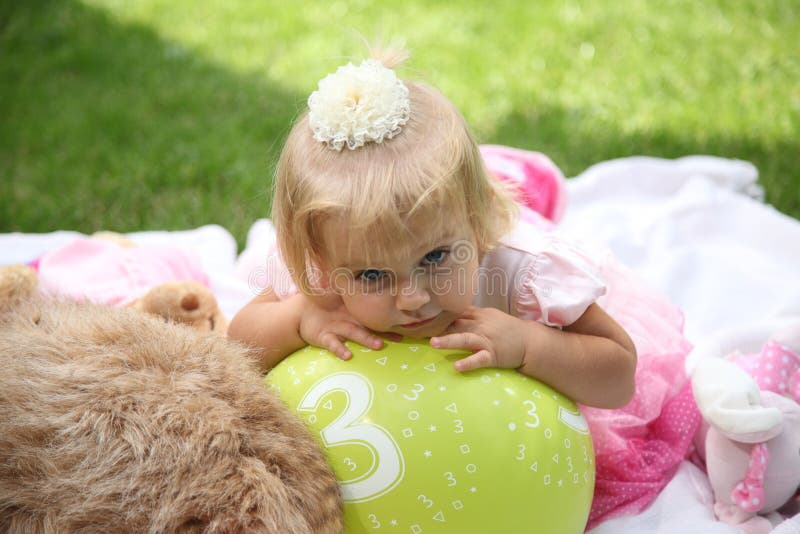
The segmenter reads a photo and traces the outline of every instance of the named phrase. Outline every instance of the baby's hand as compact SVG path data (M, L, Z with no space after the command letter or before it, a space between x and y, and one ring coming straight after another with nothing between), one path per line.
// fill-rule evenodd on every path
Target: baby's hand
M311 298L303 296L305 300L299 326L300 337L309 344L327 349L342 359L347 360L352 357L352 352L345 346L344 341L350 340L376 350L381 349L384 345L383 340L370 330L364 327L354 320L346 309L338 295L324 298ZM402 336L387 334L391 339Z
M430 344L436 348L464 349L474 351L471 355L455 362L455 369L461 372L483 367L518 368L523 364L525 353L525 333L524 328L528 326L524 321L493 308L485 308L471 307L447 328L443 335L431 338Z

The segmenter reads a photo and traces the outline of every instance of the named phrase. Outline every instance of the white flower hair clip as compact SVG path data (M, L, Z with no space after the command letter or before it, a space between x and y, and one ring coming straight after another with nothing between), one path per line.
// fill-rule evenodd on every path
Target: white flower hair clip
M410 106L407 87L396 75L394 71L375 59L366 59L357 68L351 62L319 81L318 90L313 92L308 99L309 121L315 140L326 143L330 148L340 151L346 144L349 149L353 150L369 142L380 143L397 135L409 119Z

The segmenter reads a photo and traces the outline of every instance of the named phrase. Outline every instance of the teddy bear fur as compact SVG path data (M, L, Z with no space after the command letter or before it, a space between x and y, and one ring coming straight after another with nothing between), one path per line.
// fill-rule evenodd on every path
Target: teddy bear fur
M131 310L34 298L0 312L0 532L227 532L330 533L342 531L341 502L337 482L312 436L263 384L246 349L213 334L205 334Z
M36 292L38 285L38 277L36 272L33 268L19 264L0 266L0 306L4 307L13 306L30 297Z

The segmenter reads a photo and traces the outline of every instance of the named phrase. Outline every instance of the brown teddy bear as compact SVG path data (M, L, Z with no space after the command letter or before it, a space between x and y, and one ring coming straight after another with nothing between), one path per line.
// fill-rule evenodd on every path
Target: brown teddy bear
M263 385L247 350L219 336L202 333L128 309L32 297L0 311L0 532L227 532L330 533L342 531L341 504L337 482L317 444L301 422Z
M153 288L131 305L135 309L161 317L166 320L185 324L191 326L200 331L211 331L225 335L227 331L228 321L220 310L216 299L211 291L201 283L194 281L175 281L161 284Z
M218 302L213 294L206 286L195 281L176 281L157 285L131 304L132 308L161 317L165 320L189 325L201 331L211 331L224 335L227 331L228 322L218 306ZM0 307L13 305L21 300L34 294L37 288L37 275L35 269L22 265L0 266Z

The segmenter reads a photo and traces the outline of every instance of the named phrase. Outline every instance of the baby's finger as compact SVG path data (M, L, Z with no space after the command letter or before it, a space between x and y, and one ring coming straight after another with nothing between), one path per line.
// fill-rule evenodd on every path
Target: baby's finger
M465 319L467 320L472 319L476 319L479 308L472 306L471 306L460 315L459 319Z
M486 339L483 337L471 332L457 332L431 338L430 345L436 348L444 348L461 349L477 351L488 348L486 345Z
M383 347L383 340L378 337L363 327L354 323L347 321L337 321L328 326L329 328L341 337L345 339L353 341L369 348L377 350Z
M352 353L344 344L337 334L331 331L325 331L320 336L320 344L325 348L343 360L347 360L352 357Z
M491 367L495 365L494 359L488 350L481 350L471 355L456 361L454 364L455 369L460 372L463 372L484 367Z

